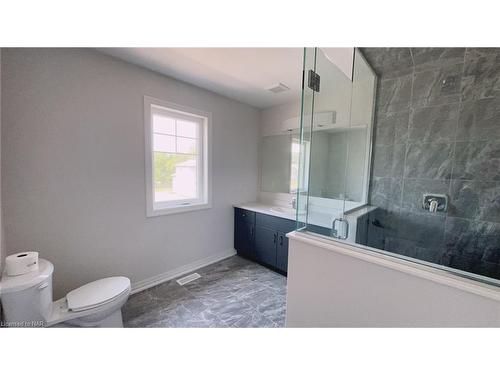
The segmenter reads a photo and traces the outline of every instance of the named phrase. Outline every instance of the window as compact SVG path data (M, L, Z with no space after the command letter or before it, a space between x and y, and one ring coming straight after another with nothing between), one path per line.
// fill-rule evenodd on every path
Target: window
M211 114L209 113L148 97L144 97L146 146L146 164L147 216L155 216L207 208L211 207L210 196L210 130Z

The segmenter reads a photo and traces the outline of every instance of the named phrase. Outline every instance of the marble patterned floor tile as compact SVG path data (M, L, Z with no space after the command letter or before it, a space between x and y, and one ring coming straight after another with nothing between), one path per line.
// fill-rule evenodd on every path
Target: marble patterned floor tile
M254 312L250 314L247 314L243 317L235 322L230 326L233 328L271 328L275 327L275 322L258 313L259 312Z
M211 304L209 308L209 312L214 315L218 317L223 323L230 326L232 325L246 316L253 314L254 310L250 304L235 297L233 298Z
M256 307L258 312L264 316L270 319L280 319L283 315L285 311L285 296L280 298L268 298L260 302Z
M254 308L258 308L261 304L268 303L269 300L278 301L281 297L277 296L277 294L267 288L238 298L242 301L254 307Z
M216 327L220 328L235 327L284 327L286 311L286 277L272 271L260 265L240 257L235 256L197 270L201 278L182 286L178 285L175 280L171 280L131 296L122 309L125 327L140 327L203 328Z

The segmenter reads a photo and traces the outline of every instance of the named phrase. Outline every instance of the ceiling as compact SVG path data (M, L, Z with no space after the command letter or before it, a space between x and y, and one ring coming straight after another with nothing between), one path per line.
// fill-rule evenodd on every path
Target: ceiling
M99 51L126 61L178 79L259 108L267 108L299 99L301 95L303 48L100 48ZM267 90L279 83L289 86L290 90L275 94Z

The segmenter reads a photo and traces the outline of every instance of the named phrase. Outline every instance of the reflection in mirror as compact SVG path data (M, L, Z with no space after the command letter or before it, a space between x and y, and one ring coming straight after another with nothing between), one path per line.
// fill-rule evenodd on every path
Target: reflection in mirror
M299 185L299 181L304 182L306 178L299 178L299 164L301 152L299 135L289 132L289 134L268 136L262 138L261 143L261 191L272 193L288 193L295 194ZM309 142L304 141L304 147L308 147Z
M261 141L261 190L265 192L280 193L289 193L292 179L291 174L292 166L292 139L290 135L286 134L284 135L275 135L263 137Z
M311 158L310 195L315 197L355 201L356 202L363 202L365 198L363 195L364 191L364 173L366 153L365 147L366 141L367 126L353 128L324 130L315 132L314 145ZM347 149L349 145L349 155Z

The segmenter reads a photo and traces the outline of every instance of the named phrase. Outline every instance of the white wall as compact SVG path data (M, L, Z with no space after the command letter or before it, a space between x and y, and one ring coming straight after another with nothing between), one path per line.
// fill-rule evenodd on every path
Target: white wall
M233 203L256 200L258 168L257 156L259 112L252 107L118 60L92 50L80 49L4 49L3 54L3 177L6 245L9 253L25 250L35 250L55 264L55 297L94 279L112 275L126 275L135 283L211 256L233 251ZM146 219L144 163L143 94L212 112L213 116L213 209Z
M388 256L380 256L367 250L358 249L329 240L321 241L312 235L293 233L290 238L289 247L287 293L287 312L286 323L287 327L500 327L500 288L461 278L442 271L404 261L398 261Z
M266 136L283 134L287 134L282 124L285 121L292 118L299 118L301 114L301 101L299 100L261 110L261 115L260 134L262 137ZM297 122L297 128L301 123ZM299 132L297 129L297 135Z

